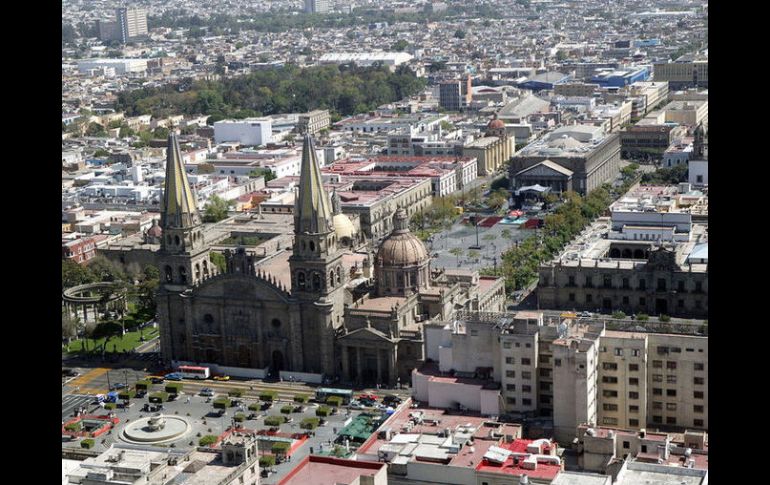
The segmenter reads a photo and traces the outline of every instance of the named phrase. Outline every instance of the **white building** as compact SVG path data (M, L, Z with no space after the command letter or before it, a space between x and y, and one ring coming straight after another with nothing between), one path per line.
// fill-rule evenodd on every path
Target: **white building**
M689 167L689 183L695 186L708 186L708 160L691 160L688 165Z
M272 121L268 118L247 118L242 120L223 120L214 123L215 137L215 143L234 142L238 142L243 145L254 146L265 145L272 142Z
M82 74L95 69L114 68L116 74L134 73L145 72L147 69L147 59L138 59L127 58L123 59L95 59L79 61L78 64L78 71Z
M404 52L389 52L382 51L378 52L352 52L348 53L342 52L332 52L325 54L320 57L319 62L323 64L341 64L354 63L360 66L369 66L375 63L380 63L386 66L397 66L401 64L409 62L414 56Z

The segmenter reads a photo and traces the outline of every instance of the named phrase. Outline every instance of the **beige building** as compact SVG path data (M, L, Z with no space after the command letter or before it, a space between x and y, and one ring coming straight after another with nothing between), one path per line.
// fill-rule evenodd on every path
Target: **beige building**
M627 87L628 94L632 99L632 118L639 119L654 109L661 103L666 101L669 91L669 87L668 82L662 81L638 81Z
M665 121L677 123L688 126L694 127L700 124L708 125L708 100L702 100L700 101L673 101L668 104L661 110L665 112Z
M668 81L670 89L676 90L692 87L701 87L708 88L708 60L694 60L692 61L665 63L655 63L653 72L655 81Z
M508 134L505 127L505 123L495 115L493 120L488 123L485 136L463 147L463 156L468 157L476 157L478 164L477 174L481 176L490 175L504 168L515 152L515 137Z
M316 110L303 114L299 115L297 126L297 131L300 133L307 133L313 136L317 134L321 131L330 127L331 123L331 118L328 110Z
M591 97L595 92L599 90L599 84L579 83L565 83L563 84L558 84L554 86L554 94L556 95L572 97L574 96L583 97Z

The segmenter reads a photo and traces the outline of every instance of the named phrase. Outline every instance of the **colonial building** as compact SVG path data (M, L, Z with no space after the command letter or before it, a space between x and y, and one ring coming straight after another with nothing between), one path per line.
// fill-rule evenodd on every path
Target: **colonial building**
M162 355L167 362L192 362L242 368L315 374L368 384L406 382L412 369L423 361L422 323L435 318L447 319L455 309L501 311L505 301L503 278L479 277L477 273L430 271L430 257L423 243L409 232L405 209L398 209L393 220L394 231L376 248L375 257L367 250L353 251L358 237L356 229L341 211L337 193L331 200L324 187L310 136L305 136L299 187L294 210L294 237L292 251L281 250L258 261L242 249L226 252L226 271L218 275L209 259L210 246L203 240L200 217L183 168L175 134L169 138L166 183L163 205L161 248L158 257L163 283L158 295Z
M515 137L508 134L504 122L498 118L496 113L493 119L488 123L485 136L467 145L463 149L463 155L467 157L475 157L478 162L478 175L490 175L505 167L505 165L515 153Z

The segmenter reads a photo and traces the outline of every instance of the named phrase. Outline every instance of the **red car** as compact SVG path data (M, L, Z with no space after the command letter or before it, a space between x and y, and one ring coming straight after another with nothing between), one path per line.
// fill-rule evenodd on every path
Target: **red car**
M377 396L373 395L361 394L363 395L360 395L356 398L360 401L377 401Z

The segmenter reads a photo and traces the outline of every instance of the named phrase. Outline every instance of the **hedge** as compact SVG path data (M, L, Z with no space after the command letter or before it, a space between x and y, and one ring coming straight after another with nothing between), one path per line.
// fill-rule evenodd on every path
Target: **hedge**
M135 397L136 395L136 391L134 390L129 390L127 391L119 392L118 397L123 400L128 400Z
M283 416L267 416L264 421L265 425L273 427L277 427L286 422L286 418Z
M649 320L649 316L647 314L641 313L637 315L636 318L639 321L645 321Z
M290 448L290 443L284 442L277 442L272 445L271 450L273 454L286 454Z
M178 382L171 382L173 383L168 383L165 387L165 391L172 394L180 394L183 388L183 384Z
M671 319L671 317L667 315L663 314L661 316L660 314L659 320L662 322L669 322Z
M259 394L259 396L260 400L264 401L268 401L270 402L275 400L278 394L276 391L264 391Z
M331 408L327 406L319 406L316 410L316 416L323 417L328 417L331 413Z
M289 414L293 412L294 407L290 405L286 405L282 407L281 406L280 412L283 414Z
M142 381L137 381L135 384L135 389L139 390L142 389L146 390L150 389L152 385L151 381L144 380Z
M154 393L149 396L149 402L152 403L161 403L167 401L169 396L169 393L163 391L159 391Z
M211 445L217 442L218 438L217 436L213 435L206 435L199 439L199 446L204 447Z
M274 466L276 462L275 457L272 455L264 455L259 458L259 464L260 468L265 468Z
M326 400L326 404L337 407L341 405L342 405L343 400L341 397L337 396L329 396Z
M230 389L232 390L228 391L228 396L235 397L242 397L243 395L243 390L239 389Z
M312 430L318 427L320 423L320 419L318 418L309 417L303 419L300 424L300 428Z
M245 421L246 417L247 416L243 413L236 413L234 417L234 420L237 422L241 422Z
M626 316L624 312L620 311L617 311L613 313L612 316L614 319L624 319Z
M68 424L64 427L66 431L71 431L76 432L81 430L82 428L82 421L72 423Z
M293 397L294 402L303 403L303 404L308 402L310 398L310 396L308 395L297 395Z
M213 407L217 409L225 409L232 406L232 402L233 401L228 398L224 397L220 398L217 398L217 399L213 401Z
M92 448L95 444L95 440L93 439L88 438L81 441L80 444L82 448L88 449Z
M248 408L251 411L260 411L261 409L261 405L257 403L253 403L249 405Z
M112 410L116 409L117 405L116 403L107 403L104 405L104 409L107 410Z

